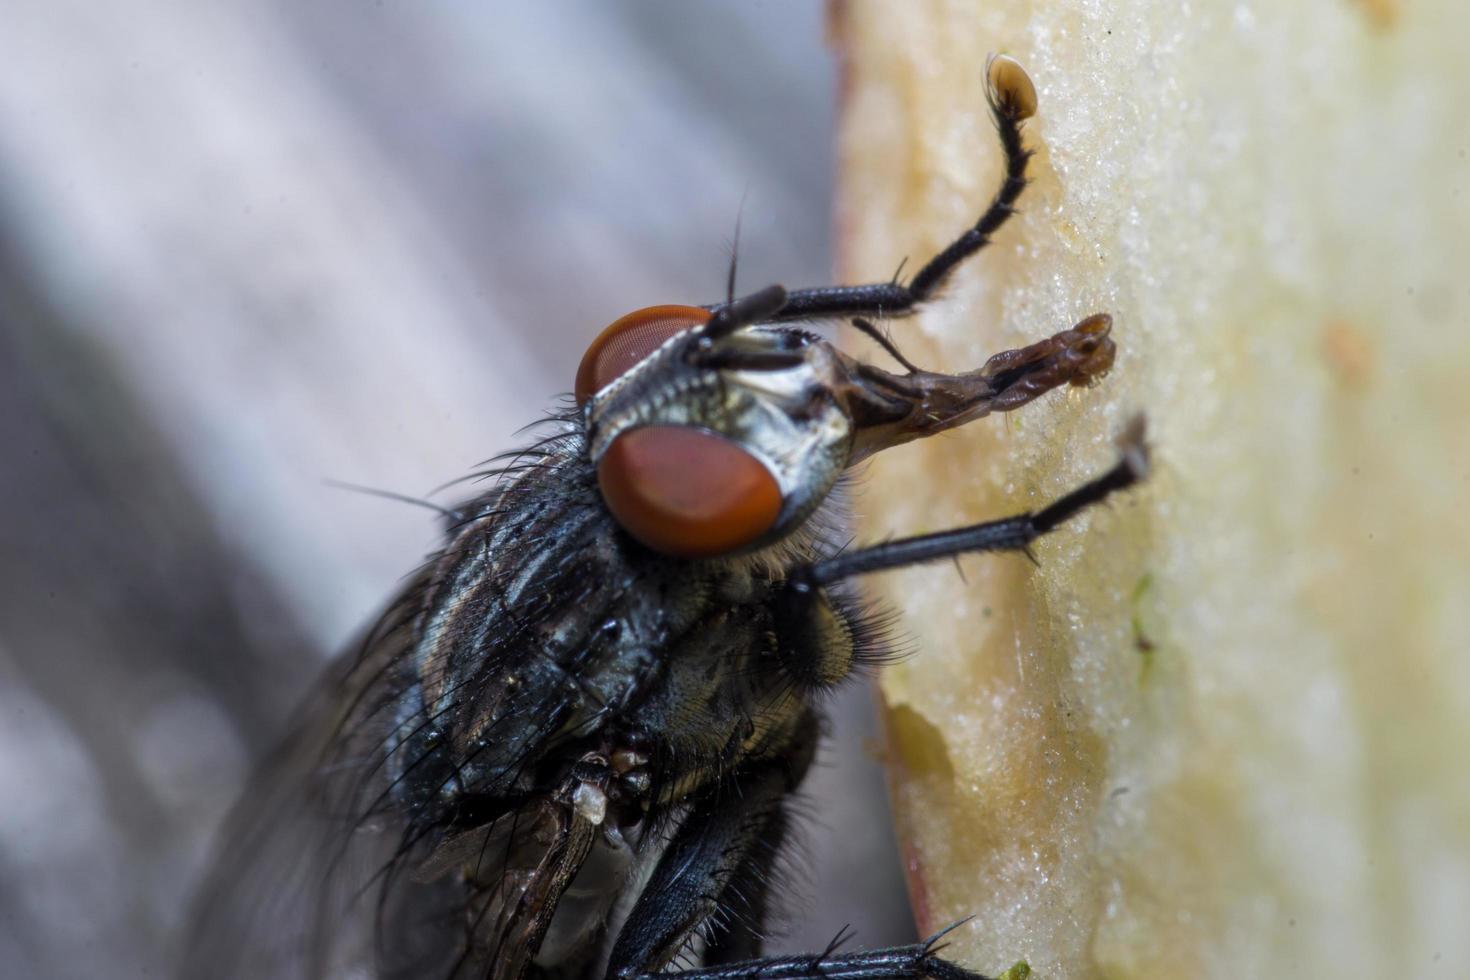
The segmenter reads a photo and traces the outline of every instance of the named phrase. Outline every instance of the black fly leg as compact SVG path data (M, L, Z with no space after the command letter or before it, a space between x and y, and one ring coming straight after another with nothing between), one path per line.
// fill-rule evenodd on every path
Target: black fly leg
M768 835L785 827L784 800L800 785L814 755L820 727L815 713L806 713L785 752L752 764L747 770L714 783L699 795L656 867L615 941L607 973L610 980L628 980L658 973L683 949L695 931L726 912L738 912L741 899L730 890L750 883L749 873L767 859L773 839Z
M935 294L955 268L986 245L1015 210L1014 205L1027 183L1025 172L1031 153L1022 145L1021 124L1034 110L1034 104L1012 88L1001 89L987 84L987 97L1006 158L1006 175L990 206L976 223L920 269L907 284L896 282L806 289L790 292L782 309L773 319L786 320L860 316L884 317L906 314Z
M784 830L786 816L781 804L799 783L811 761L818 729L816 716L808 714L785 757L767 761L704 792L678 830L616 940L607 971L608 980L800 980L806 978L829 980L982 980L986 978L941 959L936 941L886 949L841 953L832 948L817 954L730 960L737 951L754 953L759 922L747 922L730 943L716 937L706 958L710 966L664 972L698 928L728 912L741 900L730 892L756 886L762 891L749 896L755 915L763 911L765 885L756 878L765 869Z
M697 968L665 974L633 974L639 980L656 980L657 976L681 980L987 980L991 979L938 957L942 946L931 941L899 947L843 953L831 949L815 954L774 957L716 966Z
M759 957L766 936L765 927L769 919L771 892L775 886L776 862L787 839L791 816L784 804L771 812L758 841L748 853L740 869L726 882L720 902L720 926L711 930L703 960L706 965L727 964Z
M1120 439L1121 459L1112 469L1038 511L941 532L907 538L851 551L792 570L788 575L789 587L799 594L859 574L925 563L972 552L991 551L1026 551L1031 543L1083 510L1141 481L1147 474L1149 462L1142 415L1134 417Z

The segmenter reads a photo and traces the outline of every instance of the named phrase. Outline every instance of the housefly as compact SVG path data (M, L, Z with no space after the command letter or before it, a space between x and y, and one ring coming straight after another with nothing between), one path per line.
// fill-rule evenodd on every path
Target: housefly
M1106 373L1116 353L1105 313L958 375L914 367L871 321L912 313L1005 223L1027 180L1021 125L1035 110L1035 90L1017 62L993 58L985 88L1007 162L1003 184L982 217L905 283L755 292L706 306L658 305L623 316L592 341L575 376L575 405L549 420L543 439L504 459L491 490L450 513L445 541L354 652L331 670L292 737L257 778L225 828L221 853L190 929L184 974L203 977L558 978L976 978L943 958L937 943L764 959L760 947L775 860L820 733L820 695L886 654L881 630L852 592L860 575L984 551L1020 551L1082 510L1141 480L1148 465L1140 426L1131 430L1114 467L1040 511L861 548L841 545L829 497L846 470L879 451L1024 405L1060 385L1085 385ZM903 370L894 373L846 354L807 328L816 320L847 320L880 342Z

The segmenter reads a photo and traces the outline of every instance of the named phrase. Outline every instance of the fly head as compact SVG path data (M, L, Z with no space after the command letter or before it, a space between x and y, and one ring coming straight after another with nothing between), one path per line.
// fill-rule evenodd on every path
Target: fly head
M1061 384L1086 384L1108 370L1114 355L1109 316L1096 315L1040 343L994 356L976 371L951 375L915 368L886 340L882 341L907 370L895 374L858 359L786 318L787 293L777 285L716 307L662 306L636 311L614 322L590 345L577 372L576 395L586 429L586 444L604 502L623 529L650 549L680 558L710 558L748 553L776 543L800 527L822 503L846 467L880 450L956 427L995 411L1010 410Z

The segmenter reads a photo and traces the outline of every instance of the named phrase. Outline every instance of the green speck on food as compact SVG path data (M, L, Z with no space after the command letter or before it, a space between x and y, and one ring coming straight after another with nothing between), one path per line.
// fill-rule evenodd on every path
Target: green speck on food
M1031 971L1028 963L1021 959L995 979L998 980L1026 980L1030 975Z

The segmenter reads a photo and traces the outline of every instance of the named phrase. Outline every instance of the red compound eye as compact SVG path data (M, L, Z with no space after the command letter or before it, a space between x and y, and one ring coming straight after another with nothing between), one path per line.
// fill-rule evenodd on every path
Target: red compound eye
M696 307L677 305L663 305L644 308L625 315L603 330L587 349L577 371L574 392L578 407L584 404L598 391L612 382L677 333L707 321L711 315L709 311Z
M651 426L628 431L613 440L598 465L598 481L604 500L619 524L632 536L651 549L676 557L697 558L725 554L753 543L773 526L781 508L781 494L773 474L757 459L735 443L709 431L683 426Z

